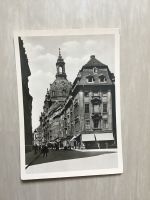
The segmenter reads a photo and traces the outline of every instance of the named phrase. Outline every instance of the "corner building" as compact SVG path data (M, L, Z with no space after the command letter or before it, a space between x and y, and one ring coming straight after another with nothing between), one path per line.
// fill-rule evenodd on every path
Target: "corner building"
M83 66L73 84L72 91L74 115L74 136L78 131L81 136L81 141L85 146L85 148L111 148L116 147L116 130L115 107L115 81L114 74L110 72L110 71L107 65L105 65L96 59L94 55L92 55L88 63Z
M44 112L40 115L44 115L44 126L46 127L45 132L48 136L46 141L52 141L57 140L60 144L60 146L64 146L66 141L72 143L74 147L81 148L91 149L100 148L117 148L116 127L115 98L115 78L113 73L111 73L107 65L104 64L97 60L94 55L91 56L89 62L82 67L72 85L67 81L66 77L65 68L65 64L62 58L60 53L56 64L57 70L56 79L52 85L51 84L51 89L47 91L47 93L44 104ZM62 86L62 81L65 81L64 86ZM61 66L62 70L58 71ZM43 120L39 120L43 122Z

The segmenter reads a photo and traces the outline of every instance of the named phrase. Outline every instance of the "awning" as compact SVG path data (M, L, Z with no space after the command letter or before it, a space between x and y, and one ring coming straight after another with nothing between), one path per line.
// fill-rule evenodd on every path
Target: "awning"
M110 141L114 140L113 133L112 132L110 133L106 133L92 134L94 133L90 134L82 134L82 140L83 142L90 141L96 141L94 140L99 141Z
M74 141L78 139L79 138L81 134L79 134L74 136L73 136L70 141Z
M76 137L77 136L73 136L70 141L74 141Z

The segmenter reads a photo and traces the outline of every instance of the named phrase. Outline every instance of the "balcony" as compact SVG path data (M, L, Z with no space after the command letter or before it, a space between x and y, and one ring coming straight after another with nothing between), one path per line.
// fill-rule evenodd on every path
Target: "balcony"
M92 101L91 99L92 104L100 104L102 101L100 96L92 96Z
M93 120L94 119L98 119L98 120L102 119L102 116L100 112L93 112L91 116Z

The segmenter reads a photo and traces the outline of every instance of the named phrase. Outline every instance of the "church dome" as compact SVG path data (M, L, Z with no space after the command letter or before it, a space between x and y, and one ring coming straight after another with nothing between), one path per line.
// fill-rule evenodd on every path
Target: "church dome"
M72 84L67 80L67 76L65 70L65 63L61 55L60 48L59 50L59 54L56 64L57 73L56 74L56 79L50 86L50 91L49 91L51 99L53 100L60 101L65 100L65 99L69 94Z
M67 79L63 78L65 79L56 78L56 79L50 86L50 95L52 99L55 98L64 97L66 98L68 96L72 85L71 86L71 81L70 83Z

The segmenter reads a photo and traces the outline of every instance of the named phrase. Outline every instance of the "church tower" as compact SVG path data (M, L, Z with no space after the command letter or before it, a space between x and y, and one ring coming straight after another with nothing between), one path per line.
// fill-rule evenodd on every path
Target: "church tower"
M61 104L63 104L65 100L68 96L71 88L72 86L71 81L70 83L67 79L67 76L65 70L65 64L64 59L63 59L59 47L59 53L58 58L56 62L56 77L55 81L51 84L50 85L50 89L48 89L46 94L44 103L44 107L43 107L45 112L47 112L50 108L54 109L54 107L57 107ZM52 105L54 106L52 107L51 107ZM55 106L54 105L55 104Z
M61 55L61 52L59 47L59 54L56 64L57 71L56 78L60 78L64 79L62 78L66 79L67 75L66 77L65 67L65 63Z

